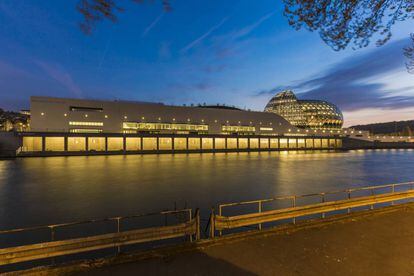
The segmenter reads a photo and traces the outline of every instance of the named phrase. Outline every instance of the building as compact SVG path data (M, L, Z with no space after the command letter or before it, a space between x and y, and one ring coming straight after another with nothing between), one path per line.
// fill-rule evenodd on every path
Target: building
M122 154L151 152L155 153L168 152L200 152L245 151L295 150L302 149L335 149L342 148L342 138L345 133L320 130L304 130L293 126L282 117L274 113L246 111L231 107L215 106L171 106L158 103L69 99L45 97L31 97L31 132L16 132L15 134L21 145L17 150L17 156L31 156L109 154Z
M46 97L31 97L31 130L38 132L100 133L126 133L130 134L143 133L208 134L271 135L280 135L297 129L279 115L271 113L246 111L235 108L219 106L192 107L178 106L171 106L160 103L121 101L108 101L54 98Z
M294 126L300 128L320 129L329 130L341 129L343 122L343 116L341 110L333 104L325 101L315 100L298 100L295 94L292 91L288 90L276 94L268 103L265 108L265 111L277 114L281 116L288 121Z

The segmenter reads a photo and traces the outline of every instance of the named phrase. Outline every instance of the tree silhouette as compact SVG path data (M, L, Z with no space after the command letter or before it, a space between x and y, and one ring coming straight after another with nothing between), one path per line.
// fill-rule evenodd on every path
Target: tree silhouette
M97 23L98 22L104 20L109 20L113 22L117 22L117 14L125 10L119 5L120 0L80 0L77 5L77 9L83 16L83 22L80 23L80 27L82 31L86 34L91 34ZM168 12L168 11L172 10L168 0L159 0L162 4L164 11ZM154 2L154 0L129 0L132 2L137 4L141 4L145 2Z
M408 61L407 60L406 65L408 72L409 72L414 74L414 33L412 33L410 37L411 37L412 45L404 48L404 55L407 57Z
M322 40L334 50L337 51L344 49L351 44L355 48L360 48L368 46L372 38L374 38L378 47L388 42L392 35L391 29L396 22L414 19L414 0L305 0L283 0L285 6L284 13L288 20L289 24L297 30L303 27L311 31L318 31ZM414 39L412 34L412 46L406 47L404 54L408 58L407 69L412 73L414 69Z

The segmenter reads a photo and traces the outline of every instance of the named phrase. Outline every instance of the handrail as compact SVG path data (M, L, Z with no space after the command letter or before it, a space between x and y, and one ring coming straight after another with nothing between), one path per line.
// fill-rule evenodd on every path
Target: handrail
M179 210L172 210L157 212L148 213L140 214L125 216L112 217L100 219L95 219L80 221L47 225L43 225L23 228L10 229L6 230L0 230L0 235L5 234L21 232L26 231L31 231L50 228L50 229L55 228L69 226L79 225L83 224L110 221L120 220L134 218L149 216L162 215L180 213L188 212L191 217L192 209L181 209Z
M263 212L263 203L270 202L280 200L291 200L291 207L287 208L275 209L278 210L286 210L290 208L298 208L297 201L298 199L319 196L321 201L319 203L326 203L326 196L329 195L345 193L348 197L343 201L350 201L352 193L360 191L371 191L371 197L374 197L374 191L380 189L391 188L391 194L395 193L397 187L401 187L403 186L408 187L408 191L414 191L414 181L409 181L411 182L406 182L373 186L360 187L356 188L351 188L343 190L332 191L300 195L278 196L273 198L261 199L247 201L224 203L218 205L218 215L214 215L214 208L210 219L210 236L214 237L216 228L215 225L215 220L217 217L224 218L223 213L224 208L244 205L253 204L257 204L257 211L252 213L252 212L245 214L248 216L254 216L258 214L262 214L268 212L268 211ZM262 223L258 222L258 230L262 229ZM325 213L330 211L320 212L323 218L325 217ZM292 216L293 223L296 223L296 216ZM375 202L369 204L371 209L373 209ZM347 212L350 213L352 207L347 207ZM399 200L400 199L395 199L390 201L393 206L395 200ZM222 235L222 229L217 229L219 231L219 235ZM358 198L362 199L364 197L360 196L351 198ZM337 201L327 201L330 202L339 202ZM304 206L313 206L311 204Z
M411 182L406 182L391 184L378 185L374 186L369 186L354 188L348 188L350 189L332 191L317 193L298 195L277 196L277 197L262 199L252 200L248 201L234 202L219 204L219 209L225 207L244 205L248 204L269 202L271 201L297 198L302 198L314 196L329 195L333 194L346 193L367 190L375 190L384 188L401 186L408 185L414 185L414 181L409 181Z
M214 229L218 231L252 225L259 225L263 223L303 216L318 214L335 211L381 203L385 203L405 199L414 198L414 190L409 190L402 192L395 192L378 195L361 197L336 201L326 202L302 206L271 210L268 211L232 216L224 216L214 215Z
M198 208L196 211L194 217L192 217L192 209L183 209L181 210L166 211L155 213L109 218L67 223L58 224L20 229L4 230L0 233L14 233L29 230L61 227L81 224L86 223L117 220L118 224L117 231L111 232L106 234L92 235L76 238L65 239L56 241L53 238L53 231L51 241L11 247L0 248L0 266L28 261L73 254L109 248L118 248L118 254L120 251L120 247L124 245L134 244L152 241L157 241L174 238L189 236L191 241L200 239L200 216ZM188 213L189 217L187 221L178 223L173 225L143 228L124 231L120 231L119 222L121 219L138 217L161 214L161 215L170 214L176 214L178 213Z

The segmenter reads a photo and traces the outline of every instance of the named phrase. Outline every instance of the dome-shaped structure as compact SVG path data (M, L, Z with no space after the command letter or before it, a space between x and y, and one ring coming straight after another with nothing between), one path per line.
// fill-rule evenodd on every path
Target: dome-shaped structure
M333 104L325 101L315 100L298 100L295 94L290 89L279 93L274 96L265 107L265 112L270 112L278 114L295 126L301 128L324 129L338 129L342 127L343 123L343 116L341 110Z

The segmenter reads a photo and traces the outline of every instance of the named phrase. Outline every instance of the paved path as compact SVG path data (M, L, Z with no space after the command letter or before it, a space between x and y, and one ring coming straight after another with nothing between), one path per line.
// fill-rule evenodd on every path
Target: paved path
M289 233L261 235L241 240L216 245L188 252L180 253L168 258L155 258L138 262L105 267L82 273L88 275L414 275L414 208L410 207L406 209L398 209L392 212L384 213L375 213L371 216L350 218L326 225L294 231Z

